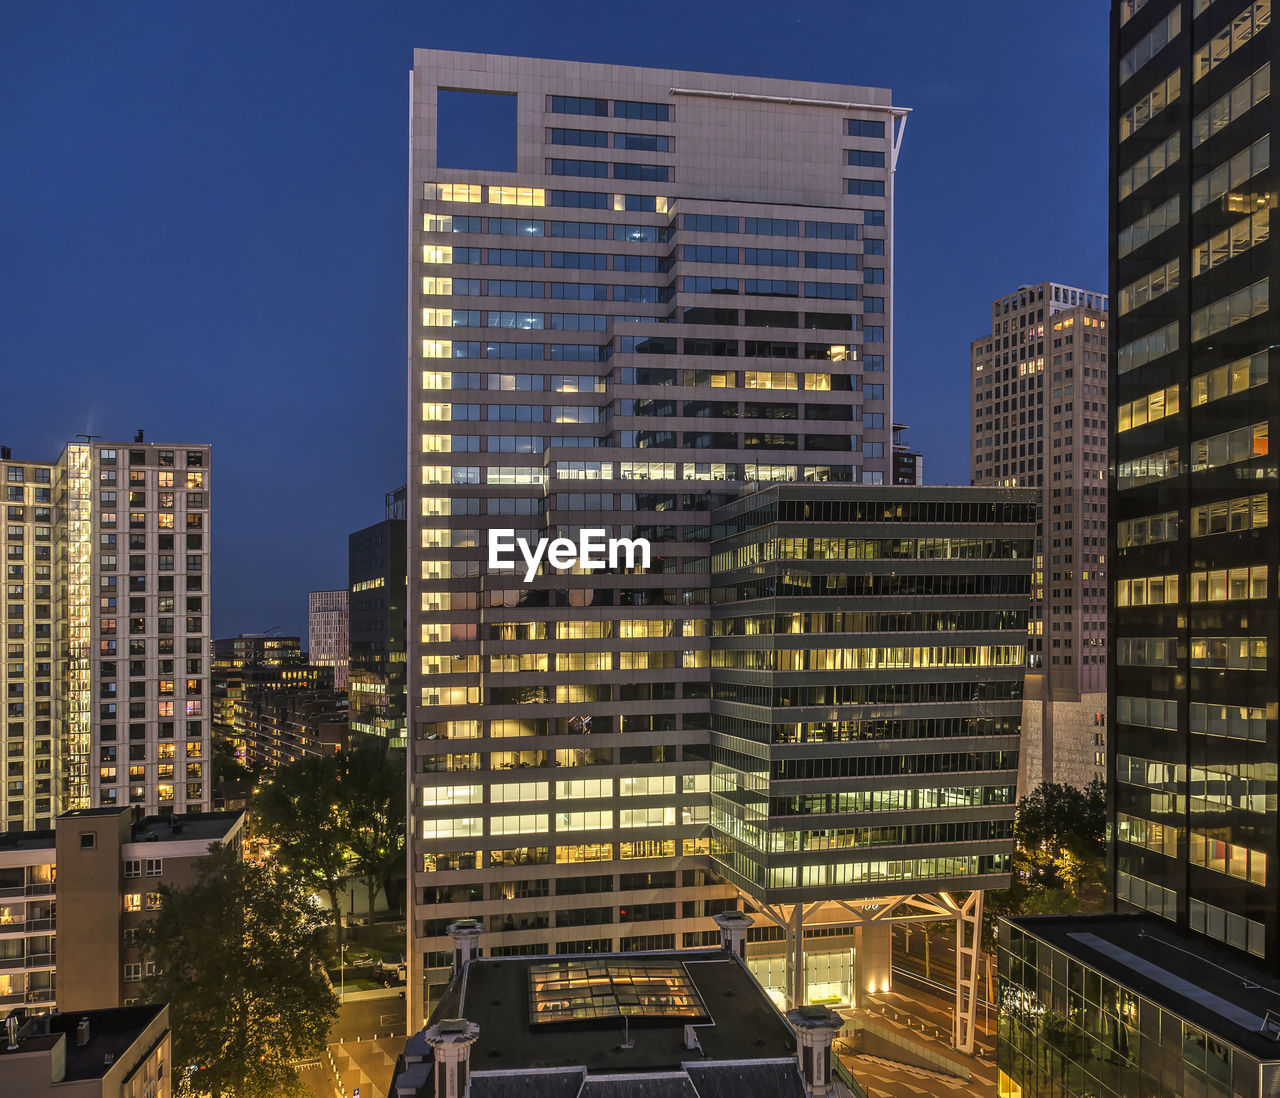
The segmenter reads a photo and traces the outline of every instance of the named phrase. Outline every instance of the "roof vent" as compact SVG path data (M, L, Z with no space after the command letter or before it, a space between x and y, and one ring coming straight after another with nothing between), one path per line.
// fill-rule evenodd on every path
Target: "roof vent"
M77 1046L84 1046L89 1042L90 1036L90 1020L88 1016L82 1016L79 1021L76 1030L76 1042Z

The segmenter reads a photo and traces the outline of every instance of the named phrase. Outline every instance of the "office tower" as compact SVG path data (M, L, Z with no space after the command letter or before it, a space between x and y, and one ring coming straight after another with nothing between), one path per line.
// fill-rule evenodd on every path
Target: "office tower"
M902 124L886 90L418 51L413 79L411 461L409 493L411 852L410 1022L419 1023L434 975L449 965L448 925L464 915L486 919L494 953L624 952L696 946L717 935L712 918L747 901L766 914L753 959L770 990L789 1000L855 991L849 951L858 943L863 984L888 982L889 922L870 919L920 900L936 918L975 922L981 889L1007 880L1034 498L1010 489L953 489L913 496L888 486L892 159ZM436 114L465 88L514 95L516 172L437 168ZM889 614L869 627L845 599L881 604L910 590L939 600L928 607L955 631L942 646L929 619ZM590 530L633 542L603 570L569 560ZM539 568L502 559L503 546L531 551L543 537L566 539ZM980 581L989 620L948 599ZM881 763L878 738L911 740L904 763ZM809 585L777 608L764 583ZM804 919L823 923L824 949L804 948ZM891 702L930 702L936 723L914 708L883 717ZM899 590L876 589L869 575L906 575ZM897 630L893 648L853 633ZM839 634L802 649L808 628ZM952 732L974 749L954 758ZM729 603L760 599L741 617Z
M179 812L207 807L209 793L205 768L209 756L208 669L210 574L210 447L145 443L140 434L133 443L107 443L95 438L68 444L54 464L15 461L6 448L0 461L6 497L5 744L7 783L4 816L7 829L45 827L62 811L92 806L135 805L147 812Z
M1269 380L1269 352L1277 343L1277 318L1270 306L1269 212L1276 200L1268 150L1277 108L1268 87L1277 44L1269 3L1126 1L1113 4L1110 151L1112 324L1110 535L1111 600L1108 755L1112 885L1122 914L1061 927L1050 920L1021 920L1003 931L1001 961L1010 989L1001 1027L1000 1070L1019 1094L1209 1094L1254 1098L1280 1087L1280 1050L1274 1012L1280 1000L1280 921L1277 910L1277 812L1276 539L1268 517L1276 501L1277 471L1268 441L1277 401ZM1054 1030L1040 1021L1052 1009L1070 1022Z
M895 423L893 427L893 484L898 485L923 485L923 456L918 450L914 450L906 440L905 433L909 428L907 425Z
M883 483L890 476L892 167L903 116L887 90L416 50L411 96L410 635L409 683L413 817L410 1018L421 1010L422 962L448 955L443 923L476 910L429 906L473 879L512 929L527 926L542 949L554 939L612 939L613 927L570 928L512 905L553 874L598 903L559 901L560 908L627 906L633 949L647 939L715 932L709 917L735 893L710 877L708 823L708 533L712 493L776 479ZM647 575L551 575L534 585L487 569L488 531L512 527L526 537L604 527L654 542ZM510 172L437 168L438 111L451 109L460 88L514 104ZM556 843L533 831L546 822L543 800L553 784L572 805ZM626 831L605 824L621 780L628 802ZM663 881L653 921L628 903L653 887ZM510 950L521 938L496 935L494 948ZM694 914L686 923L665 914L684 905ZM451 807L475 800L463 817Z
M347 689L349 644L348 635L348 593L345 589L309 592L309 659L313 666L333 668L335 689L343 690Z
M1083 786L1104 776L1106 691L1106 523L1108 302L1105 294L1050 282L1025 286L992 302L991 331L971 343L971 407L970 474L972 484L1032 486L1041 496L1041 526L1037 539L1033 606L1028 639L1029 662L1023 718L1021 794L1046 781Z
M349 713L351 734L377 736L389 746L405 748L407 570L406 559L406 488L387 494L384 521L350 534L348 552L349 628Z

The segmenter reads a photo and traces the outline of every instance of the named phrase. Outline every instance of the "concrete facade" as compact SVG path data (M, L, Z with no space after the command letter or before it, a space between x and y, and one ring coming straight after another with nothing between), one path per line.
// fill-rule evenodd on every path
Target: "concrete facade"
M207 663L210 633L211 450L208 446L91 440L67 444L56 463L19 461L0 448L0 482L6 495L6 601L1 605L7 657L0 670L4 690L6 791L1 815L8 830L48 827L59 812L102 805L139 806L146 813L197 811L209 804L210 695Z
M970 350L971 409L970 474L972 484L1034 487L1041 492L1041 529L1037 535L1032 612L1028 636L1028 667L1020 795L1045 781L1084 785L1105 773L1105 720L1095 726L1094 714L1105 715L1106 674L1107 547L1106 472L1107 465L1108 303L1106 294L1050 282L1025 286L992 302L991 332L972 342Z

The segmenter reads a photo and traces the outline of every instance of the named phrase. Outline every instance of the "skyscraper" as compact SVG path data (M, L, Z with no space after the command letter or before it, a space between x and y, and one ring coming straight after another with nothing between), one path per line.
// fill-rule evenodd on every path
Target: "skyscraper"
M1025 286L992 302L991 331L971 343L970 475L972 484L1033 486L1041 493L1041 530L1037 538L1032 617L1028 637L1029 666L1024 707L1020 789L1024 792L1046 781L1083 785L1104 775L1106 688L1106 519L1108 302L1105 294L1051 282Z
M751 944L767 985L795 1001L822 984L851 995L850 952L857 940L864 983L888 981L888 911L921 892L937 918L975 921L978 889L1007 882L1034 500L1016 489L961 489L921 495L891 487L892 172L905 113L880 89L418 50L412 80L410 230L409 738L411 815L410 1024L423 1017L424 975L449 968L448 925L466 915L486 919L491 953L604 952L699 946L719 940L712 917L747 901L770 913ZM444 167L448 113L467 90L510 107L508 171ZM938 617L857 615L909 591L934 598ZM603 569L572 560L594 531L630 543ZM804 919L821 920L825 948L804 956ZM902 740L903 761L885 763L880 739ZM891 591L870 578L889 570L902 577ZM963 756L939 737L966 736ZM894 643L853 633L895 631Z
M315 591L309 593L308 637L309 641L308 655L312 666L333 667L333 685L336 690L346 690L348 681L349 637L349 595L347 589Z
M387 494L384 521L350 534L348 548L349 632L349 718L352 735L375 735L391 746L404 748L405 737L407 582L405 488Z
M97 439L68 444L55 463L14 460L7 448L0 452L0 471L6 495L5 732L7 783L3 815L7 830L51 826L52 817L70 809L133 804L150 813L198 811L208 807L210 570L210 450L208 446L144 443L140 433L133 443L107 443Z
M1280 1086L1280 1034L1273 1014L1280 999L1280 913L1276 905L1280 820L1277 814L1277 539L1269 516L1276 502L1277 468L1268 440L1278 407L1268 368L1280 321L1268 298L1275 258L1268 221L1277 194L1268 151L1276 109L1269 82L1277 41L1269 3L1193 0L1120 0L1112 5L1111 237L1110 630L1108 761L1112 882L1120 911L1145 913L1072 920L1017 920L1002 932L1001 1068L1009 1095L1155 1094L1264 1095Z

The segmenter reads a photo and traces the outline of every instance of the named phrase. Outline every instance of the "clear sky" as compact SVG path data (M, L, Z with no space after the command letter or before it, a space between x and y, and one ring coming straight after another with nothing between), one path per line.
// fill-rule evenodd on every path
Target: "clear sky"
M913 108L896 177L896 419L910 424L930 483L967 483L968 341L986 331L990 300L1023 284L1050 279L1105 290L1107 3L1093 0L1063 6L1002 0L792 0L791 4L711 0L353 3L220 0L210 3L62 1L0 4L0 437L20 457L50 459L79 431L127 440L142 427L150 440L214 444L215 635L277 627L305 635L307 590L345 586L347 533L381 519L383 492L405 481L407 74L415 46L750 74L892 87L896 104Z

